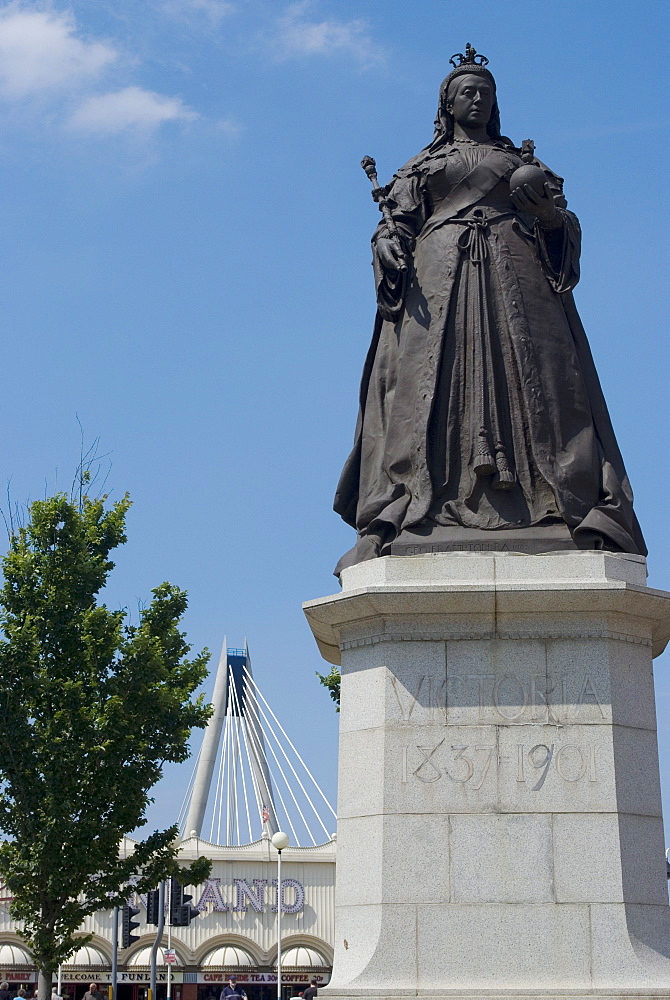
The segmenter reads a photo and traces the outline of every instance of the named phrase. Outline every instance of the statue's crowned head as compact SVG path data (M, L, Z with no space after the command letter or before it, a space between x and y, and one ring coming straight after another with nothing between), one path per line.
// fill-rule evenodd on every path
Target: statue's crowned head
M438 110L435 122L435 134L434 141L450 141L453 137L454 122L450 109L450 100L458 83L460 78L466 75L485 77L492 87L494 99L490 118L486 128L490 137L494 139L500 139L500 117L496 94L496 86L494 77L488 68L488 60L485 56L478 54L474 47L468 42L464 53L457 53L452 56L450 61L454 68L443 81L440 88Z

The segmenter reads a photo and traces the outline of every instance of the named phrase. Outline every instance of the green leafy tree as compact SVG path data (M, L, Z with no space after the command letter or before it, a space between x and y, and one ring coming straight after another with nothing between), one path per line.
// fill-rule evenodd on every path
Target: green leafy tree
M336 666L332 666L328 675L322 675L317 672L317 676L320 682L329 692L331 699L336 703L336 711L340 712L340 692L341 676L340 672Z
M62 494L30 504L28 524L11 533L9 550L2 562L5 577L0 596L0 826L7 838L0 844L0 875L13 895L12 911L38 965L40 1000L49 996L54 969L87 939L76 933L86 915L125 902L131 888L141 891L155 887L167 874L180 870L195 885L208 874L209 862L201 858L185 871L176 865L176 826L149 835L128 858L119 856L121 836L144 824L150 789L160 779L163 763L186 760L191 728L204 728L211 708L192 696L206 676L207 651L188 660L190 648L178 626L187 606L186 593L165 582L153 591L153 600L132 625L124 612L111 610L97 599L114 565L108 553L126 541L125 520L130 503L128 496L110 507L81 493L73 500Z

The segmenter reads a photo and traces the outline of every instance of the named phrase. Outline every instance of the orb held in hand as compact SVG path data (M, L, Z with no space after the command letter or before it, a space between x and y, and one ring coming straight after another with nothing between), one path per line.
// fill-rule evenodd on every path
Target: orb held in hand
M541 197L544 196L547 177L543 169L534 164L528 164L524 163L513 172L509 179L510 192L513 194L518 188L523 188L524 185L529 185L536 194Z

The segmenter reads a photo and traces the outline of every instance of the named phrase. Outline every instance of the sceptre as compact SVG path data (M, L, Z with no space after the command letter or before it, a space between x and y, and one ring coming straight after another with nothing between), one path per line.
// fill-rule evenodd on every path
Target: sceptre
M365 156L361 162L361 166L372 183L372 196L382 214L388 230L389 237L395 244L400 256L397 268L401 271L407 271L407 266L404 261L404 250L401 237L392 215L387 197L388 188L379 185L376 169L376 161L371 156Z

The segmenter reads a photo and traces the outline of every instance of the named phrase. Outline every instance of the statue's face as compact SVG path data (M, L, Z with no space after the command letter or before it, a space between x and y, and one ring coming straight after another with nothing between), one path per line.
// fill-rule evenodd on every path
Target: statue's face
M447 97L447 105L451 111L454 120L465 127L486 126L490 120L495 98L492 84L486 77L474 74L466 74L455 79L449 89Z

